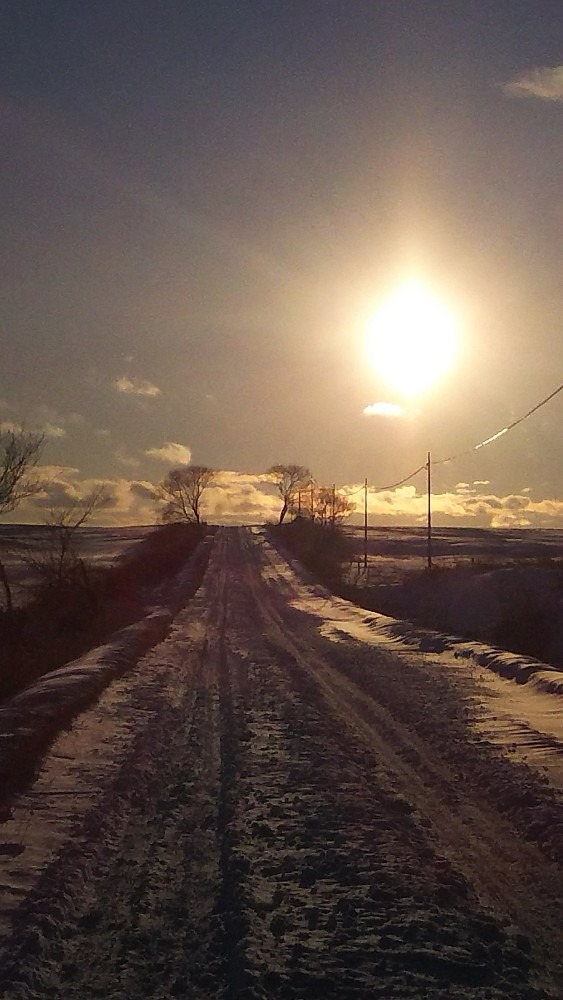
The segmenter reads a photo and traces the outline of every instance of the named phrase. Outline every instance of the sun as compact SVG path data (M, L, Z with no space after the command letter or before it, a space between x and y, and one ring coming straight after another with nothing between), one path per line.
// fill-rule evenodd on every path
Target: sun
M409 281L399 287L385 302L369 320L366 330L368 356L376 371L399 392L406 396L413 396L428 389L450 368L456 353L458 325L454 316L447 307L416 281Z

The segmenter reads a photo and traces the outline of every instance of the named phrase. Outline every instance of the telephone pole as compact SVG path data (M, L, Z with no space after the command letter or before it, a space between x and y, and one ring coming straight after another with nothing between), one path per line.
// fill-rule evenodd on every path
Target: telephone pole
M366 476L364 484L364 571L367 575L368 555L368 481Z
M429 451L427 454L427 566L430 571L432 568L432 536L431 491L431 455Z

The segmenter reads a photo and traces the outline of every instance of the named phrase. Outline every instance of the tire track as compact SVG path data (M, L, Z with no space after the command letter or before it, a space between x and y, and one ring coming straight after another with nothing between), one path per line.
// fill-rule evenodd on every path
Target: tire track
M554 869L532 846L516 840L510 827L479 802L466 801L453 786L444 761L355 683L345 671L343 675L320 650L326 642L314 639L309 625L303 630L303 617L272 600L273 587L267 596L256 571L256 557L251 551L247 567L248 600L243 615L247 622L255 619L251 634L263 633L278 663L283 661L296 691L308 688L311 704L322 705L322 712L341 725L350 748L359 742L371 750L380 766L376 776L380 789L385 789L390 803L394 800L423 821L428 833L419 862L428 869L432 853L444 873L465 892L494 904L501 920L513 922L525 966L532 941L538 970L543 966L550 971L540 978L562 984L561 970L552 940L560 938L559 924L561 876L557 871L557 884L554 892ZM515 864L521 867L521 875L514 879ZM407 853L413 850L412 834L407 845Z

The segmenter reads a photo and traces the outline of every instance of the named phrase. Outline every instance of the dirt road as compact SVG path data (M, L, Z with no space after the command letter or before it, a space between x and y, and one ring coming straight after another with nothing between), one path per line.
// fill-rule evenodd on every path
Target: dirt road
M507 758L471 725L476 689L459 672L450 674L430 657L408 655L341 635L339 642L322 635L320 619L296 606L304 584L257 531L225 529L218 532L204 583L165 641L144 658L133 675L112 687L95 708L57 743L39 781L0 830L0 877L5 899L0 984L5 998L195 998L308 1000L312 998L419 998L535 1000L563 997L563 858L561 854L562 806L559 792L523 763Z

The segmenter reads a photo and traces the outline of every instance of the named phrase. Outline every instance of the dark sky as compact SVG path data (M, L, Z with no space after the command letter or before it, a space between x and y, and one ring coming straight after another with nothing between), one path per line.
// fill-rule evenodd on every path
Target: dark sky
M422 463L429 448L436 457L462 452L523 414L562 381L563 119L563 9L560 2L420 0L296 0L101 2L3 0L0 11L1 210L2 420L8 424L47 428L45 459L58 490L70 496L98 478L115 484L115 520L147 519L146 492L175 462L188 459L240 474L251 514L256 476L276 461L304 462L324 484L392 483ZM486 493L478 518L499 523L557 523L562 485L559 433L563 396L497 442L435 472L445 517L474 517L464 498ZM365 357L365 319L413 269L429 290L452 305L461 322L458 362L403 418L365 417L363 409L376 400L399 402ZM233 504L245 508L232 476Z

